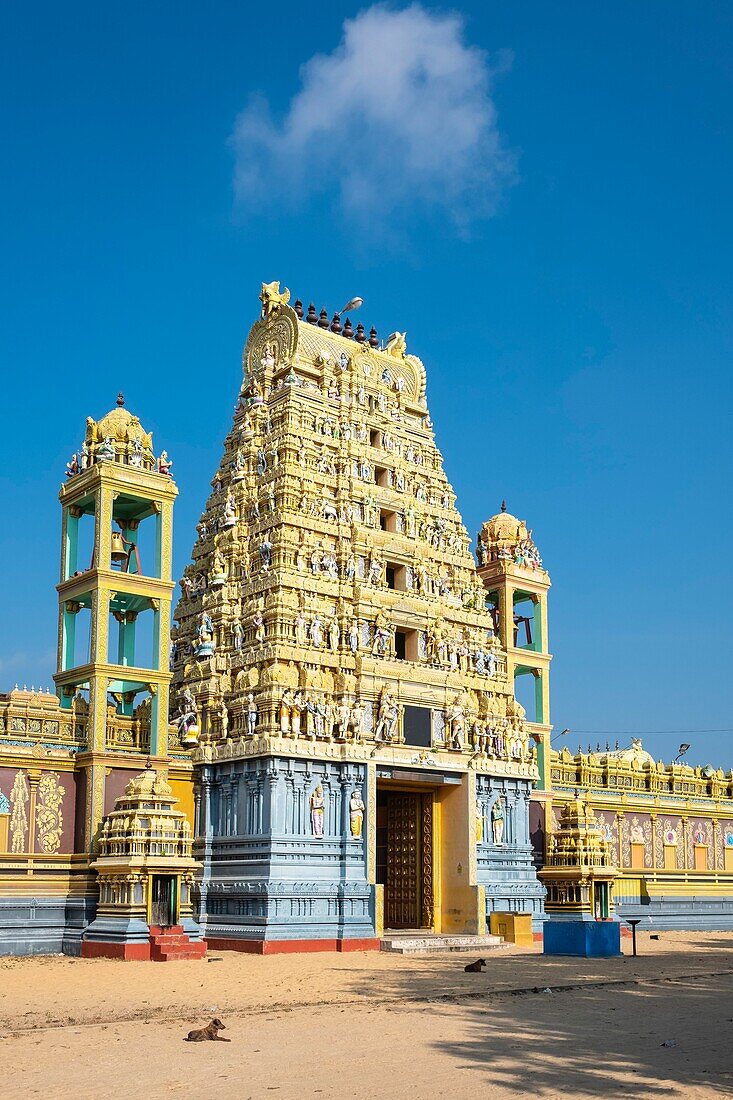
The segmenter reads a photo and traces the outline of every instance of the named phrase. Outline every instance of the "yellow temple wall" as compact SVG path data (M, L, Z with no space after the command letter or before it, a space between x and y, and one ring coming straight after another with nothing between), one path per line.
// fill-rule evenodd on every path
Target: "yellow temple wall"
M604 761L603 754L571 754L553 754L550 829L556 830L562 805L573 797L574 790L581 790L589 807L602 824L618 874L614 891L616 898L630 904L671 896L714 899L733 898L733 776L707 770L681 765Z
M482 901L483 888L478 886L476 880L475 824L475 785L472 797L470 779L476 778L467 774L460 785L441 787L436 793L436 800L439 840L438 872L436 876L436 915L440 921L439 927L436 919L436 930L446 934L482 934L485 930L485 916Z

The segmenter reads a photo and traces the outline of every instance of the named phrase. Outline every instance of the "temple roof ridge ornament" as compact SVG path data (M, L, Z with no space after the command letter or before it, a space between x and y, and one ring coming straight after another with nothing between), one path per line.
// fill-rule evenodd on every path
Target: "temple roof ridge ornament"
M362 382L376 384L385 381L399 391L405 401L413 401L424 410L426 391L426 373L422 361L416 356L407 353L406 332L394 331L382 348L373 327L367 340L361 322L354 330L348 317L342 326L340 313L335 313L330 321L326 309L317 315L312 302L305 317L300 298L291 306L289 289L280 290L280 282L276 281L261 284L260 300L262 304L261 315L250 330L243 353L243 393L246 398L254 380L258 385L261 378L291 384L298 380L293 371L301 367L306 382L313 379L314 369L322 375L331 371L336 374L352 370Z

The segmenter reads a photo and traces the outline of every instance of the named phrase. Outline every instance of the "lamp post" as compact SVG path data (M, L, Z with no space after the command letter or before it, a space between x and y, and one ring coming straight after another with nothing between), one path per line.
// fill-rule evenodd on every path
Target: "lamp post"
M632 928L632 953L635 958L637 955L636 927L640 922L640 918L630 919L626 918L626 923Z

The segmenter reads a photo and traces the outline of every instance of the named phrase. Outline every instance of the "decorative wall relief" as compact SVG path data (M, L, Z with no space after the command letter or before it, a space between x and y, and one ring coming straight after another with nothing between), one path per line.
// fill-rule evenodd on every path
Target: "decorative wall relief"
M0 814L10 814L10 806L9 801L6 795L0 790Z
M661 866L664 866L664 853L667 847L675 847L676 869L682 869L685 865L684 840L683 831L679 817L656 817L655 829L657 840L657 848L662 853Z
M37 798L36 815L36 834L40 850L48 854L54 854L60 850L63 824L62 805L65 792L64 787L58 782L59 778L58 774L54 772L45 772L39 781Z
M26 807L29 800L29 792L25 772L18 769L10 796L11 815L10 826L11 843L10 848L11 854L22 854L26 848L26 835L28 828L28 819Z

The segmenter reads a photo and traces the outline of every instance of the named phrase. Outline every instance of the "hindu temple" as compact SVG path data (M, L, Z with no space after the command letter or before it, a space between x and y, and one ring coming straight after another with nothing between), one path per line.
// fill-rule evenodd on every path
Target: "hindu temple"
M551 746L548 574L530 527L503 505L491 508L475 542L464 526L427 402L427 370L398 330L385 341L349 318L297 302L277 282L261 285L261 310L246 340L231 424L201 512L190 559L176 585L172 576L173 464L120 399L99 422L89 417L59 494L62 508L56 693L13 690L0 697L0 953L61 952L129 958L201 957L207 946L265 953L289 950L358 950L391 946L394 933L478 940L496 932L520 943L541 935L546 920L643 918L653 928L733 928L733 772L655 761L641 746L572 753Z

